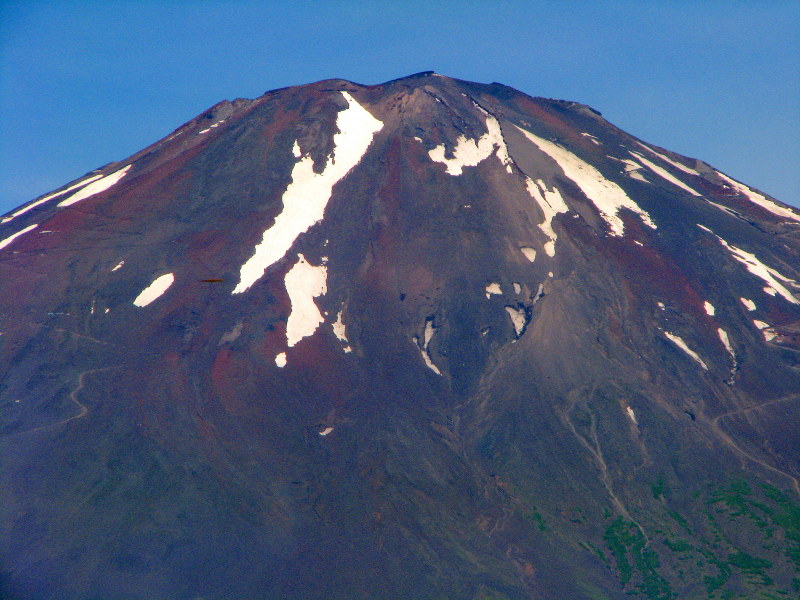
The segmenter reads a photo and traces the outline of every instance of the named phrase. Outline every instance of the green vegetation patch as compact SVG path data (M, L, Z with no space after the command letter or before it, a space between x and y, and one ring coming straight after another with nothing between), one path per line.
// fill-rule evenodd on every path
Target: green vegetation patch
M658 569L660 565L657 553L648 549L644 536L636 524L619 517L607 529L604 535L604 539L609 549L616 560L620 581L625 587L635 579L639 581L634 587L645 597L652 600L669 600L674 598L669 583L659 574Z

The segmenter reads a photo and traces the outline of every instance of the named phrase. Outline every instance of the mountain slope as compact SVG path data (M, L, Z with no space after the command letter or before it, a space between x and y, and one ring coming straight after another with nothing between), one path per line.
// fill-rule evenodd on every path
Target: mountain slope
M256 100L224 101L130 159L104 167L9 214L0 222L0 394L3 593L12 598L629 598L786 598L800 590L800 416L800 213L698 161L647 144L612 126L589 106L528 96L500 84L482 85L424 73L373 87L334 79L270 92Z

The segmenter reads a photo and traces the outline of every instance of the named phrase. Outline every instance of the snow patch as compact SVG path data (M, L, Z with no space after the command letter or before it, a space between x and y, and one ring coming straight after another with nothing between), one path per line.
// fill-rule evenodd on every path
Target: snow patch
M588 133L582 132L581 135L586 137L590 139L593 143L597 145L601 145L601 142L594 136Z
M352 349L349 344L349 341L346 335L346 327L342 320L342 310L340 310L337 316L337 320L332 324L332 328L335 335L339 340L345 344L343 349L345 353L350 353Z
M536 250L531 247L525 246L520 248L520 250L527 260L532 263L535 261L536 255Z
M240 280L232 293L246 292L257 280L261 278L269 267L282 258L291 247L298 236L323 219L325 209L332 193L333 186L346 176L362 159L377 132L383 127L383 123L374 117L346 92L341 92L349 107L337 113L337 127L339 132L333 135L334 151L327 161L323 172L318 174L313 171L313 158L306 156L294 164L291 181L282 198L283 210L276 218L272 226L263 233L262 240L255 247L253 256L244 263L240 270Z
M630 151L631 154L652 171L661 177L674 185L695 196L699 197L702 195L676 178L667 171L635 152Z
M772 297L776 296L777 292L775 289L770 286L764 286L763 291L769 295L774 296Z
M280 368L284 368L287 363L287 357L285 352L282 352L277 355L276 356L275 361L276 365Z
M19 209L15 212L8 216L3 218L0 223L8 222L55 197L59 196L76 189L84 186L95 180L99 179L102 175L98 174L77 183L63 190L51 193L32 203Z
M125 264L125 260L121 260L116 266L111 269L111 272L114 272L118 270Z
M624 235L624 224L617 214L621 209L626 208L639 215L645 224L654 229L657 227L647 212L642 209L615 183L607 179L594 167L559 145L539 137L523 129L517 127L531 142L557 162L567 178L571 179L595 205L599 212L610 228L612 235L619 236Z
M756 309L756 305L752 300L742 297L740 300L746 308L750 311L755 311Z
M731 356L735 359L735 354L732 346L730 341L728 333L722 328L718 328L717 332L720 339L726 349Z
M637 170L635 171L631 171L626 173L628 176L639 181L650 184L652 183L642 174Z
M754 319L753 322L755 326L759 329L764 337L765 341L770 341L774 339L778 335L771 328L769 324L763 321Z
M441 144L428 152L430 158L435 162L444 164L449 175L456 176L461 175L464 167L474 167L496 152L498 158L510 173L512 162L505 143L499 123L495 118L480 107L475 105L486 116L485 123L488 132L476 140L470 139L463 135L457 138L452 158L445 158L445 145Z
M625 174L632 178L649 184L650 183L640 172L644 167L632 160L626 159L622 159L608 155L605 155L613 160L621 162L625 165L623 170Z
M704 370L708 370L706 363L702 360L698 354L690 349L683 339L678 336L664 330L664 335L677 346L700 365Z
M790 219L795 221L800 222L800 215L787 207L781 206L765 197L765 196L754 191L749 187L738 182L718 171L717 175L730 184L735 190L744 195L752 202L760 206L770 212L778 216Z
M637 420L633 409L629 406L625 408L628 415L628 416L635 425L639 425Z
M519 295L520 294L521 294L522 289L520 284L516 282L514 282L512 283L515 294Z
M704 303L704 308L706 313L710 316L714 316L715 314L715 308L710 302L706 301Z
M490 283L485 289L485 294L487 299L489 299L491 295L502 295L502 290L499 283Z
M545 220L538 226L541 230L550 240L544 244L544 251L552 258L555 254L555 243L557 236L552 226L553 218L559 213L567 213L569 209L559 191L555 188L548 190L546 184L540 179L535 182L531 179L526 177L526 186L527 190L531 196L537 203L542 211Z
M36 228L39 224L33 224L29 226L6 238L0 241L0 250L8 246L16 239Z
M57 206L62 207L70 206L80 201L107 190L123 178L132 165L128 165L121 169L87 185L74 194L59 203Z
M664 303L659 301L658 303L657 301L657 305L661 311L665 310L665 305Z
M157 278L134 299L133 304L138 307L144 307L148 305L165 293L169 287L174 283L174 275L171 273L167 273Z
M319 435L324 437L325 436L326 436L332 432L334 428L332 427L326 427L326 428L319 432Z
M527 314L523 309L510 306L506 306L505 308L511 320L515 330L516 337L519 338L523 332L527 324Z
M313 299L327 292L327 268L323 265L314 267L308 263L303 254L298 254L298 261L286 275L284 281L291 305L286 328L287 341L288 347L292 347L302 339L312 335L324 320L324 319Z

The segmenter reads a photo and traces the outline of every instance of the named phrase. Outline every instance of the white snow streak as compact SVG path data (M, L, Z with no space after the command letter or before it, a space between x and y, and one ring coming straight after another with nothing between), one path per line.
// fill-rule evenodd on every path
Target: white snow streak
M486 116L485 122L488 132L476 140L470 139L462 135L457 138L452 158L445 158L445 145L441 144L428 152L432 161L445 164L447 173L453 176L461 175L464 167L471 167L476 166L494 153L496 148L498 158L510 173L511 171L511 160L498 121L484 110L478 107Z
M61 191L51 193L36 201L21 208L10 215L0 220L0 223L5 223L21 215L53 198L64 194L68 192L86 185L91 182L103 176L98 174L77 183Z
M114 272L121 268L125 263L125 260L121 260L116 266L111 269L111 272Z
M601 145L601 142L594 136L588 133L582 132L581 135L586 137L590 139L593 143L597 145Z
M165 293L169 287L174 283L174 275L171 273L167 273L157 278L146 288L141 292L133 302L134 305L138 307L145 307Z
M37 227L39 224L33 224L4 239L0 243L0 249L4 248L11 244L14 240Z
M735 354L732 346L727 332L721 328L718 328L718 335L723 344L730 355L735 359Z
M751 300L743 297L739 299L749 311L755 311L756 309L756 304Z
M526 187L532 198L536 201L543 213L544 221L538 226L542 231L550 240L543 245L546 254L552 258L555 254L555 243L557 236L552 226L553 218L559 213L567 213L569 209L562 197L559 191L555 188L551 191L547 189L545 182L541 179L535 182L531 179L526 177Z
M212 129L217 127L226 121L224 120L218 122L211 125L210 127L205 129L198 132L198 134L204 134L211 130Z
M633 410L629 405L626 409L626 411L629 417L634 424L638 425L638 422L636 418L635 414Z
M321 436L326 436L332 432L333 431L333 427L327 427L318 433Z
M626 208L639 215L642 220L649 226L655 230L656 226L647 212L642 209L615 183L607 179L594 167L559 145L539 137L525 130L517 127L523 134L542 151L547 154L558 163L567 178L571 179L595 205L611 230L612 235L619 236L624 235L624 224L617 214L622 208Z
M657 152L650 147L640 142L635 142L640 146L650 152L664 161L670 164L676 168L688 174L699 175L699 172L678 162L671 159L665 155Z
M720 243L728 249L736 260L744 264L749 272L763 280L767 286L778 293L791 303L796 304L800 304L800 302L779 280L796 286L800 285L795 281L784 276L775 270L763 264L755 255L730 244L719 236L715 234Z
M298 254L298 261L285 276L285 286L290 299L291 306L286 329L288 347L292 347L302 339L312 335L324 320L314 301L315 298L326 293L327 289L327 268L323 265L315 267L308 263L303 254Z
M440 371L432 361L429 350L429 344L433 336L435 329L431 320L428 320L425 327L423 343L421 347L419 346L420 340L416 335L413 339L415 344L418 348L427 367L429 368L438 375L442 375Z
M738 182L718 171L717 175L729 183L731 187L747 197L750 201L756 204L778 216L784 217L795 221L800 222L800 216L789 208L781 206L770 200L764 196L754 191L749 187Z
M700 196L702 195L676 178L667 171L635 152L630 151L631 154L652 171L669 182L695 196Z
M348 104L348 108L339 112L337 116L337 127L339 131L333 137L334 148L333 155L329 157L322 173L318 174L313 171L313 160L309 155L296 162L292 171L292 181L288 186L282 198L283 210L276 218L274 224L264 232L261 242L255 246L254 254L240 269L240 281L234 289L233 294L245 292L261 277L269 267L282 258L291 247L298 236L323 219L326 206L332 193L333 186L346 176L362 159L377 132L382 128L383 123L375 118L346 92L341 92Z
M95 181L84 187L76 193L60 202L57 206L62 207L70 206L80 201L107 190L123 178L132 165L127 166L96 181Z
M730 377L727 384L732 385L734 382L736 373L738 369L738 361L727 332L721 328L718 328L718 336L725 347L731 358L732 363L730 373Z
M691 350L682 338L664 330L664 335L677 346L700 365L704 370L708 370L707 366L697 353Z
M710 316L714 316L715 314L715 308L710 302L706 301L704 303L704 308L706 313Z

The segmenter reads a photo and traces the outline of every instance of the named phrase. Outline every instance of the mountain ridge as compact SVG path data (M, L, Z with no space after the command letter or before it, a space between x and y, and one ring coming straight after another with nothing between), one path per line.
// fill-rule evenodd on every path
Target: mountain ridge
M425 73L371 87L335 79L268 92L256 100L222 101L145 149L13 210L0 225L0 449L5 457L0 483L10 493L2 514L2 590L12 598L152 597L329 598L678 598L760 597L797 591L800 456L795 401L800 398L800 214L704 163L648 144L614 127L590 107Z

